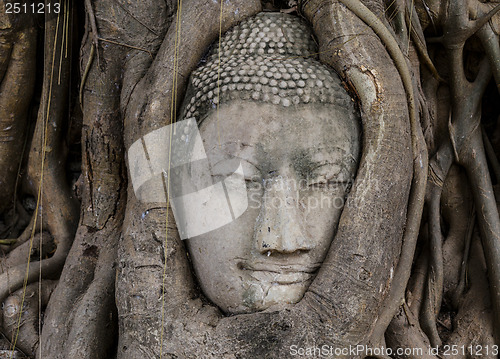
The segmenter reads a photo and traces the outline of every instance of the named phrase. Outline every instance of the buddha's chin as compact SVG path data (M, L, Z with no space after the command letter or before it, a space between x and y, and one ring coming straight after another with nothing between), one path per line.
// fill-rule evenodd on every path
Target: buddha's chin
M224 309L229 314L239 314L260 312L269 309L274 310L278 310L292 304L299 302L302 298L309 285L311 280L297 283L283 284L264 282L257 282L249 283L243 291L242 294L242 301L231 307Z

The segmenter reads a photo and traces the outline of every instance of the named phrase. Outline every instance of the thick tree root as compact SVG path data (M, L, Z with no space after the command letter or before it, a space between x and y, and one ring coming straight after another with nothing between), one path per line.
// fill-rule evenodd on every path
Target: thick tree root
M402 252L395 272L395 276L383 311L378 320L377 327L373 334L372 339L376 345L382 342L383 334L404 297L404 290L410 276L412 260L417 240L424 201L427 173L427 151L417 116L416 102L413 82L411 73L406 60L398 44L392 34L380 20L358 0L340 0L345 5L370 27L380 38L388 50L401 77L408 101L409 115L411 127L412 150L414 159L412 191L409 200L407 217L408 219L403 240ZM430 61L431 66L435 71L434 67ZM424 55L428 53L425 50Z
M31 18L23 15L16 23L16 28L2 29L0 35L0 166L1 170L0 175L0 214L9 209L15 208L15 194L19 168L22 158L23 150L28 128L28 112L35 84L36 48L37 31ZM0 14L2 18L8 14Z
M43 206L43 215L47 222L47 228L57 244L57 248L53 256L40 262L36 265L20 264L10 268L0 276L0 302L4 301L10 294L42 278L54 278L58 276L64 264L72 242L78 218L78 206L66 180L64 168L60 163L65 163L64 133L67 111L70 58L64 57L62 49L64 36L61 13L55 18L51 16L46 19L45 38L45 51L52 56L45 56L44 71L44 81L42 91L42 97L28 162L28 175L32 193L38 196L37 207L35 211L32 238L36 227L36 222ZM56 54L61 56L56 63Z
M47 304L51 294L57 284L56 281L47 280L40 283L34 283L27 286L25 290L21 289L14 293L5 300L3 309L4 323L4 330L6 334L11 340L12 345L20 349L31 357L34 357L39 344L39 331L42 324L40 319L42 315L41 310L43 310ZM21 312L21 303L23 303L22 308Z
M41 262L34 265L20 264L14 267L9 268L7 271L0 275L0 301L2 302L12 293L26 285L37 281L42 274L44 278L57 278L62 268L66 258L72 238L67 238L66 241L61 241L58 246L56 251L53 257L41 261Z
M106 72L95 66L87 66L81 70L87 72L80 92L83 103L83 130L82 145L83 149L81 190L82 194L81 217L76 236L57 287L48 306L41 339L42 354L51 358L102 359L111 358L116 347L117 325L114 288L117 245L121 230L125 205L125 185L123 133L119 107L122 71L123 52L113 51L111 56L103 50L101 59L106 62ZM84 44L84 53L88 55L95 48L95 44L89 41Z
M487 264L490 287L490 292L492 299L495 316L495 322L498 326L500 322L500 231L500 218L492 186L483 145L480 129L476 129L472 135L469 143L465 145L468 151L461 152L461 160L467 172L470 181L476 207L479 226L483 242L484 252ZM500 338L500 333L496 332L497 338Z
M54 358L110 358L116 344L116 311L114 303L114 291L116 248L119 231L101 231L99 236L83 227L77 233L77 238L67 259L59 284L50 301L46 314L41 339L41 354L39 358L49 357Z

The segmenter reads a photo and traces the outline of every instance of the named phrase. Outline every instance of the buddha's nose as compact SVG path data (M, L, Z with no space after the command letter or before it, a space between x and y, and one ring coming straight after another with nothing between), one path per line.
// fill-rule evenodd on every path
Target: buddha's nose
M262 203L254 232L256 248L260 253L268 255L276 253L291 253L310 250L314 247L314 243L307 235L304 222L303 214L299 207L299 188L291 183L292 181L284 179L280 176L268 181L265 186Z

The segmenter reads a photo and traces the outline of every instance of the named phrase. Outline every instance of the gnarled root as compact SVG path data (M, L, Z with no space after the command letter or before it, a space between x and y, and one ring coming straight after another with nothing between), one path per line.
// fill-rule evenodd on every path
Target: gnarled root
M20 263L25 263L29 258L31 262L38 261L40 258L45 259L51 257L57 247L51 235L47 232L37 233L33 238L33 241L24 242L24 244L17 247L4 256L0 257L0 274L5 273Z
M87 79L82 90L83 98L83 136L82 141L83 151L81 184L82 200L80 222L73 245L67 259L58 285L47 308L46 319L41 338L42 355L56 359L111 358L116 346L117 327L115 299L115 265L118 240L120 236L126 200L123 138L119 107L122 71L120 51L113 51L113 58L104 50L100 61L106 61L105 71L98 68L94 62L88 70ZM82 52L88 56L92 42L86 41Z
M27 124L29 105L31 101L35 83L36 51L37 31L30 16L23 15L6 28L2 28L0 34L0 166L1 170L0 175L0 215L6 210L15 208L15 194L18 175L28 128ZM10 23L9 16L14 16L4 13L0 14L5 22Z
M43 208L43 215L47 224L47 229L53 237L57 247L52 257L42 260L38 265L20 264L10 268L0 276L0 302L4 301L9 294L41 278L54 278L59 276L72 242L78 219L78 204L69 187L64 169L60 164L65 163L66 151L64 144L68 97L68 88L70 72L70 64L69 57L65 57L62 50L64 35L62 23L62 13L55 18L51 16L46 19L45 40L45 51L53 56L45 56L44 73L44 79L41 102L34 134L29 155L28 168L28 176L31 186L30 190L38 199L37 207L35 211L32 237ZM56 62L56 55L60 56L59 61Z
M4 321L3 325L5 333L11 341L18 348L28 355L33 357L38 347L42 312L47 304L51 294L57 284L56 281L45 280L41 283L33 283L27 286L25 290L21 289L15 292L4 301L3 310Z

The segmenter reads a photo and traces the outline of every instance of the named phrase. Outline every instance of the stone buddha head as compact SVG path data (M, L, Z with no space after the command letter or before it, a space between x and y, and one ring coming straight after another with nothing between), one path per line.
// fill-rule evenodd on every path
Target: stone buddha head
M233 314L277 309L300 301L322 263L333 240L346 197L357 170L360 147L359 115L351 98L344 89L338 76L329 68L317 60L317 51L313 36L307 25L295 16L279 13L261 13L235 26L221 38L220 51L217 41L203 63L191 75L180 119L196 119L210 169L208 174L193 167L189 175L216 183L224 181L239 165L244 179L246 196L245 210L226 225L187 239L188 251L199 283L205 295L226 313Z

